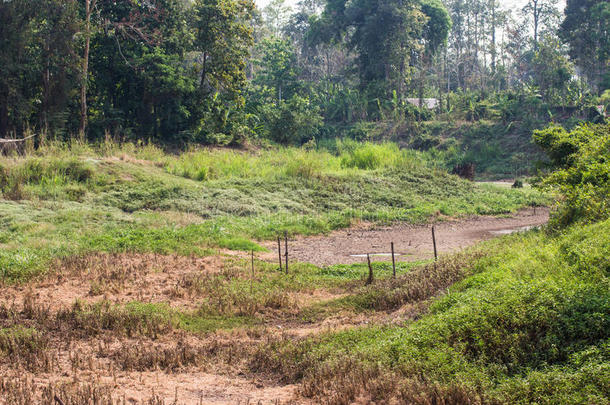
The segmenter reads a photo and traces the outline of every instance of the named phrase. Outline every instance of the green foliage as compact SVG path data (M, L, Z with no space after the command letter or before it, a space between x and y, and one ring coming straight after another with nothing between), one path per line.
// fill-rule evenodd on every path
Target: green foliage
M393 144L378 145L339 142L337 156L328 152L293 148L262 150L252 153L223 150L195 150L179 155L167 155L152 146L114 145L106 143L97 148L76 144L71 149L56 143L38 151L36 156L2 159L3 199L0 203L0 241L4 247L0 253L0 273L5 280L25 280L48 270L53 259L92 252L153 252L203 255L218 247L245 250L262 250L252 239L274 239L279 232L308 235L322 233L348 226L355 220L424 222L439 211L446 215L501 214L534 204L546 204L547 197L530 189L519 191L469 183L436 169L425 154L400 150ZM20 189L18 198L13 194Z
M338 145L339 150L343 152L341 162L342 167L355 168L363 170L373 170L382 167L391 167L395 165L397 161L402 158L401 153L396 144L387 143L378 145L370 143L360 144L346 141Z
M603 85L604 75L608 73L608 59L610 55L610 38L608 34L610 21L610 4L603 0L589 0L585 1L573 0L568 0L566 4L565 17L558 32L563 41L570 45L570 56L584 72L600 93L605 89Z
M558 168L543 180L543 184L560 192L565 198L553 220L555 226L564 226L578 220L593 221L606 219L610 214L610 163L607 158L610 154L610 126L606 125L589 126L583 125L569 132L557 127L551 127L544 130L535 132L534 139L549 155L553 164Z
M87 185L93 177L93 170L91 165L77 159L45 159L35 158L19 164L10 164L6 166L0 166L0 190L6 199L20 200L24 198L35 189L38 196L42 198L56 198L58 192L64 195L67 199L78 200L85 191L80 185Z
M288 101L279 101L277 105L267 105L263 111L269 136L274 141L284 145L300 145L314 138L319 132L322 122L322 118L319 114L319 108L311 104L309 99L301 97L297 95L293 95Z
M347 2L343 0L327 2L323 15L314 29L319 31L331 33L329 35L321 34L317 36L323 38L328 42L346 36L348 48L358 53L357 59L361 89L366 89L371 97L387 96L393 89L401 88L401 83L408 77L408 59L411 53L420 51L416 39L421 36L428 19L417 2L372 2L362 1ZM439 42L432 34L436 35L436 32L430 31L431 37L429 43ZM433 3L426 3L432 8Z
M534 83L540 90L545 101L555 105L563 105L567 104L569 89L574 72L574 67L563 53L559 39L549 36L545 36L538 44L531 62L531 69Z
M280 102L285 99L289 99L293 96L296 89L297 73L296 54L290 42L277 37L265 38L261 43L259 52L263 55L257 63L260 69L254 82L255 84L272 89L275 99Z
M321 398L329 394L328 387L332 385L335 395L356 396L374 387L376 379L390 374L396 384L378 387L378 401L402 396L402 386L412 387L413 381L422 376L420 392L446 392L457 380L468 388L466 398L481 398L490 402L529 403L533 401L541 403L607 403L608 342L609 336L608 265L610 222L606 221L595 225L572 227L564 235L552 236L539 232L511 236L487 243L483 248L488 254L468 266L473 275L455 284L445 296L434 301L428 314L414 322L398 325L363 327L278 345L273 348L278 361L276 370L289 379L302 379L312 396ZM338 381L359 381L363 372L366 376L365 387L351 387ZM342 367L347 361L349 369ZM590 250L580 250L589 245Z

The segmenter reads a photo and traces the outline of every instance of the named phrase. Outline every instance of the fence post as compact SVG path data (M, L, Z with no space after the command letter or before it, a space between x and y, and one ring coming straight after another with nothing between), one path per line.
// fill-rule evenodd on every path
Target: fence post
M289 262L288 255L288 241L287 232L284 233L285 245L285 269L287 275L288 273L288 260Z
M393 278L396 278L396 270L395 259L394 248L394 244L395 243L391 242L391 252L392 258L393 274Z
M373 281L373 271L370 259L370 256L367 252L367 260L369 271L368 278L366 284L368 285L372 283Z
M278 252L279 264L279 268L281 272L283 269L282 263L281 246L281 240L279 235L278 234L277 239Z
M432 226L432 239L433 241L434 255L435 260L436 262L438 257L437 252L437 248L435 236L435 228L436 227Z
M251 296L253 292L253 283L255 270L254 267L254 253L252 249L251 254L251 273L250 292Z

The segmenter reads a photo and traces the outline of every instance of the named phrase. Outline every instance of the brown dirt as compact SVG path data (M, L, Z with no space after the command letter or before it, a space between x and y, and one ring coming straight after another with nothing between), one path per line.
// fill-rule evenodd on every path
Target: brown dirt
M359 313L339 309L312 323L296 318L290 309L265 314L264 324L249 328L215 332L205 337L176 331L161 335L157 338L131 338L114 334L110 331L96 336L66 335L52 331L46 351L52 366L40 371L24 371L7 360L0 362L0 384L26 378L36 387L39 397L44 387L66 383L102 386L116 398L132 404L145 404L153 396L168 403L189 404L303 404L316 403L299 395L300 385L282 385L262 374L250 375L245 364L249 351L272 339L301 339L307 336L370 324L402 323L418 316L428 305L426 301L409 303L393 310ZM238 253L225 251L223 255L203 258L148 254L98 254L66 259L54 265L50 277L22 286L4 286L0 290L0 304L20 308L25 296L31 294L39 306L53 313L73 304L75 300L94 302L105 299L120 303L136 300L147 302L166 302L179 309L195 309L201 297L189 293L188 283L190 279L218 273L233 275L232 256L243 257ZM432 254L430 226L399 225L383 227L362 223L349 229L335 232L327 236L299 238L290 243L291 259L322 265L359 262L367 259L349 255L389 251L389 243L393 241L400 259L409 261L430 258ZM545 223L548 218L548 209L523 210L510 217L479 217L435 223L439 253L448 253L509 231ZM344 296L345 292L314 289L291 294L296 306L300 308ZM147 364L147 360L167 350L176 354L177 367L174 371L158 369L158 365L140 368L124 366L129 359ZM182 341L195 359L181 364ZM272 252L259 255L269 260L276 260L275 244L271 241L267 246ZM20 322L6 318L3 323ZM0 404L7 403L0 394ZM373 260L389 260L378 256Z
M193 309L199 305L199 300L195 299L178 286L180 282L189 278L222 272L225 266L225 260L221 257L187 257L175 255L140 254L130 253L128 254L96 254L79 257L71 257L58 262L54 265L50 275L43 280L25 285L4 286L0 290L0 303L8 306L21 301L27 292L31 292L38 303L54 311L70 306L77 300L88 303L95 302L105 299L117 303L124 303L132 301L151 302L165 302L174 308Z
M329 236L300 237L289 242L289 256L292 260L311 263L320 266L366 262L366 253L390 253L390 242L394 243L398 261L414 261L433 258L433 246L431 234L431 225L416 225L400 224L389 226L377 226L370 224L361 224L351 228L332 232ZM434 223L438 254L450 253L500 235L544 224L548 221L549 208L523 209L512 215L505 217L480 216L463 219L441 221ZM271 251L260 256L266 260L277 261L277 245L273 242L268 242L263 245ZM371 256L374 261L389 261L389 256ZM352 255L365 255L358 258Z

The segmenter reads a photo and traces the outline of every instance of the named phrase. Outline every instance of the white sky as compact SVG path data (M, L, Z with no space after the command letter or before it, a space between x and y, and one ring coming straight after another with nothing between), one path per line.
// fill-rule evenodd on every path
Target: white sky
M500 1L500 4L502 4L503 8L510 9L519 9L523 7L527 2L527 0L509 0L505 1ZM259 8L262 8L268 4L271 0L255 0L255 2ZM286 0L286 4L290 6L295 6L298 2L298 0ZM565 6L565 0L559 0L558 5L563 13L563 9Z

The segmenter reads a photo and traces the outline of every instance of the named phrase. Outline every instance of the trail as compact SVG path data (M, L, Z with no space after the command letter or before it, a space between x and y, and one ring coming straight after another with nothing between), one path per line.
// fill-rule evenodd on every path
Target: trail
M365 261L367 252L379 256L372 256L375 261L389 260L390 244L393 241L398 261L413 261L433 258L433 246L431 234L431 225L418 225L400 224L389 226L377 226L370 224L361 224L354 227L333 232L326 236L299 237L289 243L289 253L291 260L310 263L320 266L357 263ZM438 250L439 254L451 253L491 238L545 224L549 217L549 208L523 209L507 217L477 216L464 219L438 221L434 224ZM277 245L273 242L268 242L263 245L271 251L260 257L270 261L277 260Z

